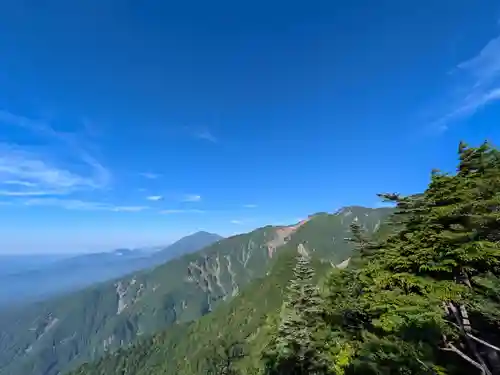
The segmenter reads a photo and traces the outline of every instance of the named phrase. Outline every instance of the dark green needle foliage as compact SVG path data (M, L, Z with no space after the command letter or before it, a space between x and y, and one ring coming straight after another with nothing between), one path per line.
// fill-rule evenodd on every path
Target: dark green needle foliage
M318 332L321 328L322 302L320 298L318 289L313 283L314 270L310 267L310 259L304 247L300 246L296 265L294 269L294 276L288 288L288 295L284 307L281 320L279 324L276 336L272 338L267 352L264 356L265 368L265 373L271 375L285 375L326 374L327 370L326 363L322 357L321 346L318 340Z
M486 143L477 148L470 148L462 143L459 148L459 164L456 175L446 174L433 171L428 189L418 196L402 197L396 194L382 194L383 198L396 203L398 230L376 246L376 250L363 268L332 274L328 282L328 321L332 330L331 345L333 353L333 366L337 371L352 374L421 374L444 373L464 374L479 373L489 374L498 373L498 349L500 337L498 322L500 308L498 296L500 253L498 231L500 223L500 171L499 152Z

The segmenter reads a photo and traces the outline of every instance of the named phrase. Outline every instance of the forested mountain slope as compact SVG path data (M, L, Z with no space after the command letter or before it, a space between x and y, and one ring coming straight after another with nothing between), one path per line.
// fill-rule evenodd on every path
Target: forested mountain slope
M348 234L349 226L353 221L359 222L371 231L376 230L388 214L389 209L370 209L359 207L348 207L332 215L322 214L314 215L292 226L278 227L267 226L248 233L221 240L199 252L181 257L149 271L138 272L112 282L101 284L71 295L34 305L22 311L4 312L0 318L0 373L11 375L52 375L83 362L99 358L103 353L127 345L143 335L147 335L176 324L192 321L212 311L218 304L240 294L243 288L252 280L265 276L271 264L284 245L302 242L328 266L330 261L339 263L349 258L352 247L341 239Z
M354 249L345 239L351 233L345 230L339 231L338 222L343 226L357 223L369 234L387 233L386 217L394 211L390 209L379 209L374 212L361 207L349 207L338 211L335 215L321 214L315 216L314 225L301 228L279 252L266 276L252 281L240 294L227 304L222 304L213 312L192 323L173 327L158 334L135 343L131 348L120 350L94 363L86 364L73 373L73 375L87 375L126 374L143 375L169 374L190 375L205 374L213 369L211 360L228 346L239 342L246 355L239 365L246 373L258 367L259 357L267 342L277 319L277 314L286 295L287 285L292 277L298 251L306 252L311 258L318 280L334 267L344 268ZM365 223L360 217L370 218Z
M274 318L272 313L280 309L286 291L286 287L291 277L297 251L297 242L285 246L280 252L267 275L250 283L241 294L228 303L220 305L215 311L194 322L173 327L151 337L140 341L128 349L122 349L94 363L86 364L71 375L96 375L129 373L136 375L176 374L183 375L206 374L210 366L208 362L215 351L223 350L223 343L246 342L245 350L255 355L263 346L270 333L266 325L266 320ZM316 268L321 274L332 268L329 262L314 261ZM257 359L250 357L249 362Z

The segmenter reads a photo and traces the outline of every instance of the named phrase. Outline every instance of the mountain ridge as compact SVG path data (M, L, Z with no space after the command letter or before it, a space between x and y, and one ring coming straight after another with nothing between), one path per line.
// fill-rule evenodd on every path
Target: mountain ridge
M251 363L257 363L270 333L267 327L272 326L274 321L279 314L296 259L296 255L301 252L306 253L312 257L312 264L316 272L315 280L319 280L333 268L343 268L347 266L350 257L339 263L324 260L324 256L328 249L319 248L320 244L325 242L311 240L311 232L305 229L281 248L273 259L269 270L264 277L255 279L237 296L229 302L219 305L214 311L193 322L171 327L148 338L141 339L128 348L121 348L116 353L107 355L96 362L85 364L69 375L95 375L127 373L134 375L149 375L153 373L168 375L203 375L210 366L207 362L212 357L217 346L234 343L244 343L246 355L240 365L246 369L257 367ZM331 214L321 213L319 217L324 220L333 218ZM317 228L319 234L325 227L322 222ZM370 224L376 227L377 219ZM316 245L316 250L307 246ZM385 210L389 213L393 210Z
M347 235L351 221L356 217L370 228L375 229L387 215L387 211L367 208L357 215L328 214L310 217L304 221L287 226L265 226L248 233L241 234L218 241L195 253L187 254L150 270L139 271L113 281L97 285L66 297L41 304L13 320L8 316L1 319L7 330L7 338L0 337L0 354L5 347L11 348L0 356L0 368L10 374L37 375L55 375L59 371L72 368L84 362L98 359L105 353L128 345L142 336L152 334L169 327L190 322L210 313L219 305L239 295L250 282L266 276L275 257L283 246L304 243L318 259L329 260L323 264L329 267L329 261L339 263L349 257L352 247L339 239ZM35 322L35 334L26 331L26 321Z
M136 249L129 249L123 248L110 251L71 256L67 256L59 260L53 261L34 269L26 269L20 272L6 274L0 277L0 284L9 285L9 288L0 288L0 307L8 303L28 303L81 289L97 282L101 282L122 276L128 273L150 268L163 263L168 260L199 249L223 238L217 234L200 231L184 237L173 243L155 252L144 251L140 248Z

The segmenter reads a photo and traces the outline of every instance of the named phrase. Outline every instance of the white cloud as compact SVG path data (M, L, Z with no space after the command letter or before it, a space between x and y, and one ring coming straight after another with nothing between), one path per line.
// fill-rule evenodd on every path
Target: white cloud
M40 190L22 191L0 190L0 196L7 197L18 197L39 196L45 196L56 195L61 194L61 191Z
M161 177L161 175L153 173L146 172L144 173L140 173L141 176L148 179L157 179L157 178Z
M500 57L499 53L500 49L500 35L488 42L476 56L459 64L457 68L468 71L471 75L475 77L475 86L488 85L493 79L497 78L500 72Z
M27 117L20 116L4 110L0 110L0 123L8 124L13 125L24 128L30 131L45 133L53 133L53 130L44 123L44 122L27 118Z
M17 146L5 144L0 144L0 186L3 186L0 192L1 195L13 196L20 195L53 195L66 194L77 190L94 189L102 188L106 185L108 180L106 171L101 170L100 166L96 164L93 169L92 174L87 176L72 172L64 168L57 166L56 163L50 161L46 156L24 150Z
M438 129L438 130L445 131L447 130L450 123L456 120L474 115L477 111L486 106L496 101L500 100L500 87L489 91L477 93L470 97L465 99L458 107L441 118L434 124Z
M149 209L149 207L147 206L114 206L112 209L112 211L121 212L136 212L143 211Z
M158 201L163 199L164 198L160 195L155 195L157 196L149 196L145 199L152 201Z
M7 185L15 185L29 187L33 187L37 186L35 183L26 181L14 180L9 180L2 182Z
M203 213L206 211L194 209L166 209L168 210L163 210L159 212L162 214L173 214L192 213Z
M44 149L40 147L36 148L20 143L0 143L0 195L9 196L23 196L62 195L82 190L93 190L106 188L112 179L109 171L84 149L73 134L57 132L46 123L13 114L9 112L0 110L0 127L14 126L22 129L31 136L37 137L53 147Z
M30 199L25 201L23 205L30 206L47 206L58 207L70 210L100 211L130 212L136 212L148 209L150 207L144 206L117 206L101 202L85 201L74 199L45 198L44 198L39 199Z
M73 210L104 210L109 209L109 206L103 203L97 202L92 202L73 199L46 198L45 198L40 199L30 199L25 201L24 204L27 206L53 206Z
M207 129L202 129L204 130L200 130L194 133L194 136L200 139L206 140L210 142L214 143L218 142L218 139Z
M258 206L255 204L246 204L242 207L249 208L255 208Z
M256 223L257 222L261 222L268 223L270 219L251 217L245 217L243 218L236 219L230 220L231 225L232 224L239 225L252 225Z
M480 109L492 103L500 100L500 35L487 43L477 55L468 60L462 62L457 65L456 69L452 72L452 76L457 80L456 84L457 94L450 107L432 124L434 128L443 131L447 130L450 123L459 119L471 116Z
M182 201L187 202L197 202L201 201L201 196L199 195L192 194L188 194L183 197Z

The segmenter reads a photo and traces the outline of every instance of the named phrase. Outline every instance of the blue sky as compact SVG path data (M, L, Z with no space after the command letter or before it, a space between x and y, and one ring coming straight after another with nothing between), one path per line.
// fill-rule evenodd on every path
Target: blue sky
M120 246L164 244L200 228L226 235L273 223L291 223L316 211L333 211L346 204L377 205L376 193L386 191L408 193L420 191L426 186L431 168L454 170L458 140L463 139L474 145L486 138L498 143L500 136L500 6L495 1L384 1L233 2L182 2L105 0L51 1L8 1L0 5L0 239L0 253L101 251Z

